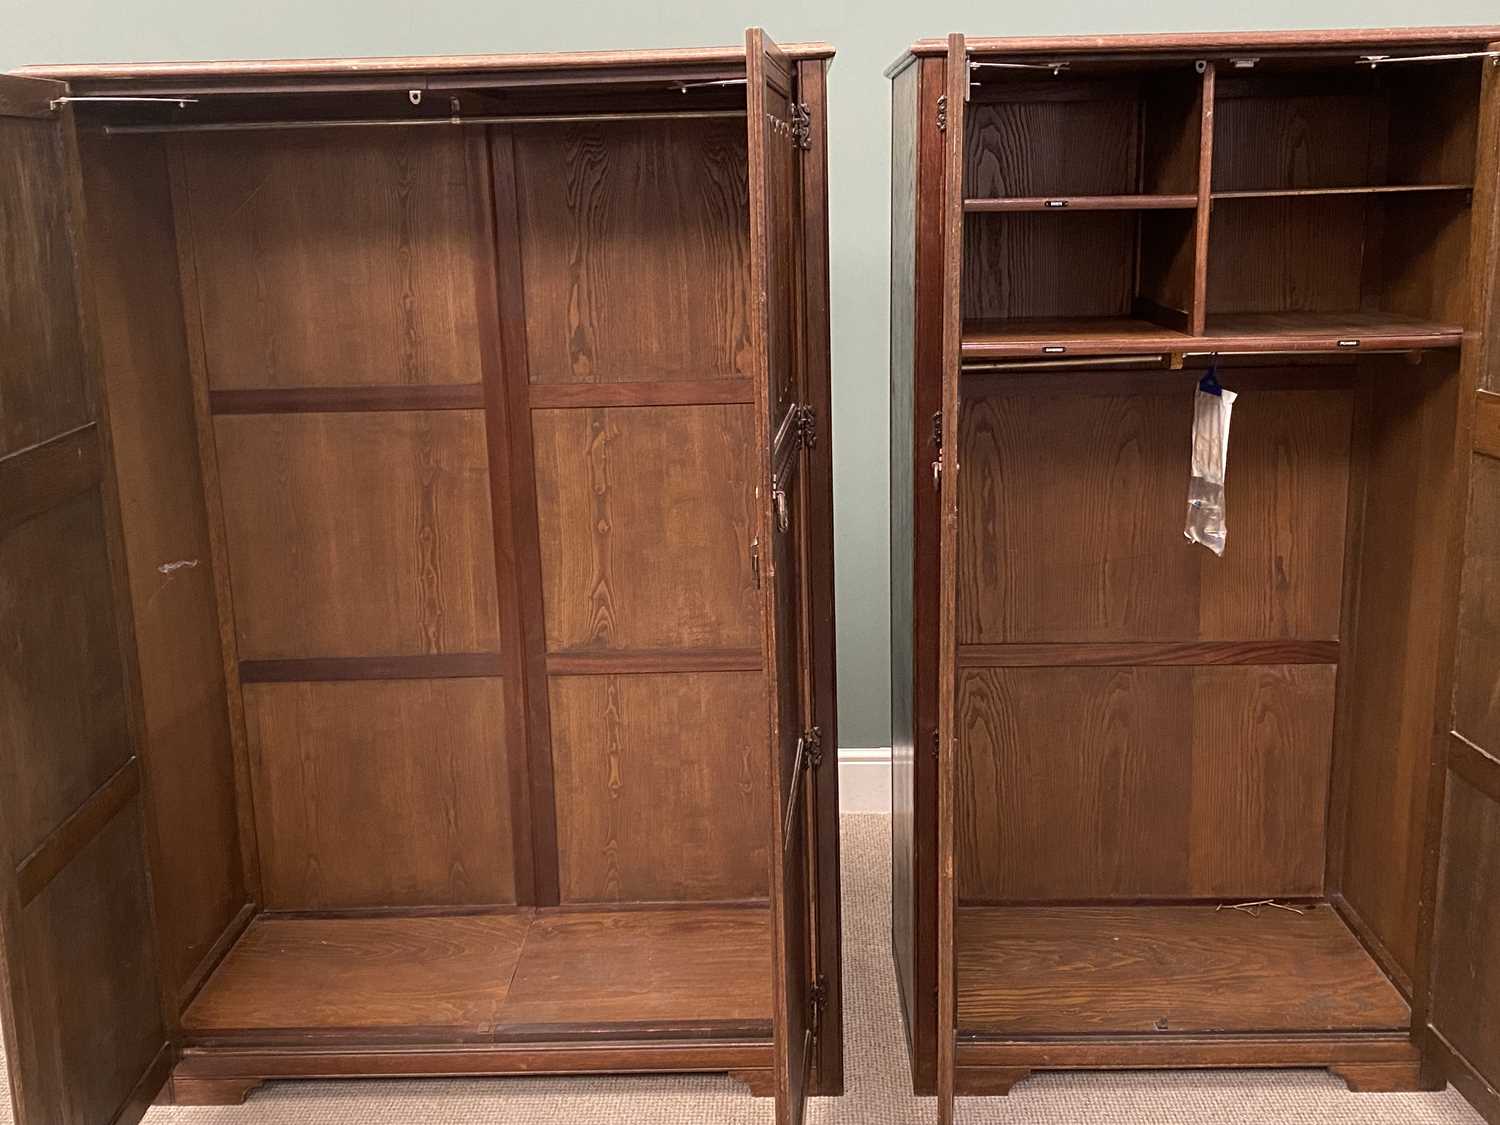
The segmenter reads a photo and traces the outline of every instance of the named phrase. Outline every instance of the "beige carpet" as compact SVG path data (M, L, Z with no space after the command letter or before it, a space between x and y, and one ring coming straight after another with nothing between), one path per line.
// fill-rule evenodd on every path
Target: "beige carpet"
M769 1102L754 1099L739 1085L725 1078L667 1077L663 1078L444 1080L281 1083L262 1087L242 1108L154 1109L147 1119L150 1125L473 1125L495 1123L506 1125L728 1125L770 1122ZM958 1118L966 1125L1351 1125L1483 1125L1458 1094L1353 1095L1323 1071L1215 1072L1042 1075L1021 1084L1009 1098L961 1099ZM843 818L847 1096L812 1101L808 1120L816 1125L902 1125L934 1120L932 1101L911 1095L888 945L888 817L864 815ZM0 1090L0 1124L11 1125L8 1091Z

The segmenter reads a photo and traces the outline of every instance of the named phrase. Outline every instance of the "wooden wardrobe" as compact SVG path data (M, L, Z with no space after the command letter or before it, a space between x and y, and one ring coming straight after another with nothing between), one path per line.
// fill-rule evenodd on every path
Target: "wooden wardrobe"
M32 68L0 79L0 841L0 1009L20 1124L87 1125L136 1120L155 1096L181 1104L233 1103L267 1078L730 1071L795 1125L807 1094L838 1094L842 1081L835 730L826 181L826 45L780 48L754 29L742 48L578 54Z
M1500 260L1500 27L1373 31L922 41L893 66L892 226L893 938L916 1089L939 1094L940 1121L952 1120L954 1094L1002 1093L1034 1070L1160 1067L1327 1067L1360 1091L1458 1086L1491 1122L1500 1119ZM1195 391L1208 370L1238 395L1228 447L1227 548L1220 558L1184 538Z

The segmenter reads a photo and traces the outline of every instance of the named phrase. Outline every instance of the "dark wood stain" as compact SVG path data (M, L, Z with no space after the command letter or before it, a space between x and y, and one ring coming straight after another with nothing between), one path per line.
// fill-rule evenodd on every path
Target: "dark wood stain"
M1018 1035L1085 1033L1310 1032L1356 1029L1393 1031L1407 1025L1410 1009L1329 906L1305 906L1300 914L1268 908L1257 916L1211 906L968 908L959 912L960 1017L963 1030ZM1175 966L1168 979L1153 966Z

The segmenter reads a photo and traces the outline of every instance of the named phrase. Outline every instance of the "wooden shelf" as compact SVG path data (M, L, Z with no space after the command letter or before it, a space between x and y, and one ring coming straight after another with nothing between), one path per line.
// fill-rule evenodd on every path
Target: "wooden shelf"
M1203 336L1192 336L1149 321L1125 317L1035 318L965 321L960 354L967 360L1027 356L1048 357L1171 354L1217 351L1275 352L1288 351L1346 351L1410 350L1455 347L1462 342L1463 326L1383 311L1323 313L1302 312L1210 314Z
M1070 211L1189 210L1197 208L1198 198L1195 194L1137 194L1133 195L1090 195L978 198L964 199L965 213L1066 212Z
M1073 355L1142 354L1183 350L1192 344L1194 338L1146 320L1127 317L1079 317L1075 318L1024 318L972 321L964 323L961 350L964 359L1024 355Z
M1443 183L1433 184L1392 185L1240 190L1212 191L1212 199L1219 200L1314 197L1350 195L1371 195L1470 192L1474 190L1471 183Z
M193 1042L225 1039L280 1045L321 1034L353 1031L385 1041L483 1042L565 1038L572 1034L633 1036L720 1030L769 1037L771 1016L771 942L766 908L668 906L625 910L571 910L435 916L323 917L261 916L252 923L184 1014L184 1031Z
M1340 349L1344 341L1359 341L1347 348L1351 351L1386 349L1415 349L1459 346L1462 338L1462 326L1385 311L1361 311L1355 312L1209 313L1202 344L1214 350L1309 350Z
M1401 1030L1410 1025L1410 1007L1331 907L1323 903L1301 907L1303 913L1268 907L1257 915L1208 905L1039 907L962 907L957 918L958 1021L961 1034L1012 1037L1083 1034L1297 1033Z

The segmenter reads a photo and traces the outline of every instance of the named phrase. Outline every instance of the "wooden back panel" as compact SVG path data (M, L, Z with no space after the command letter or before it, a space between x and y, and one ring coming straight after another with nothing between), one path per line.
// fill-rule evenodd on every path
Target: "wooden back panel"
M493 262L488 237L488 167L474 134L460 131L335 129L313 134L253 133L178 139L173 187L197 377L209 413L210 505L225 530L217 568L232 601L231 665L244 683L245 735L266 907L289 909L506 903L518 898L516 861L525 837L512 812L522 747L520 684L503 641L515 623L506 571L498 569L490 460L507 454L487 434L482 378L491 335L480 332L481 293L493 292Z
M1243 394L1236 405L1226 503L1230 545L1221 559L1191 545L1182 536L1195 373L1000 376L980 380L966 406L960 441L959 731L958 880L964 901L1069 900L1315 895L1322 891L1353 403L1347 373L1239 369L1220 376Z
M536 840L544 902L759 900L769 895L765 833L770 797L759 771L764 751L764 707L757 579L753 565L755 420L750 403L748 189L742 118L656 122L599 122L495 131L492 138L504 325L518 449L530 451L515 484L534 489L533 545L540 612L530 637L539 720L531 735L548 826Z

